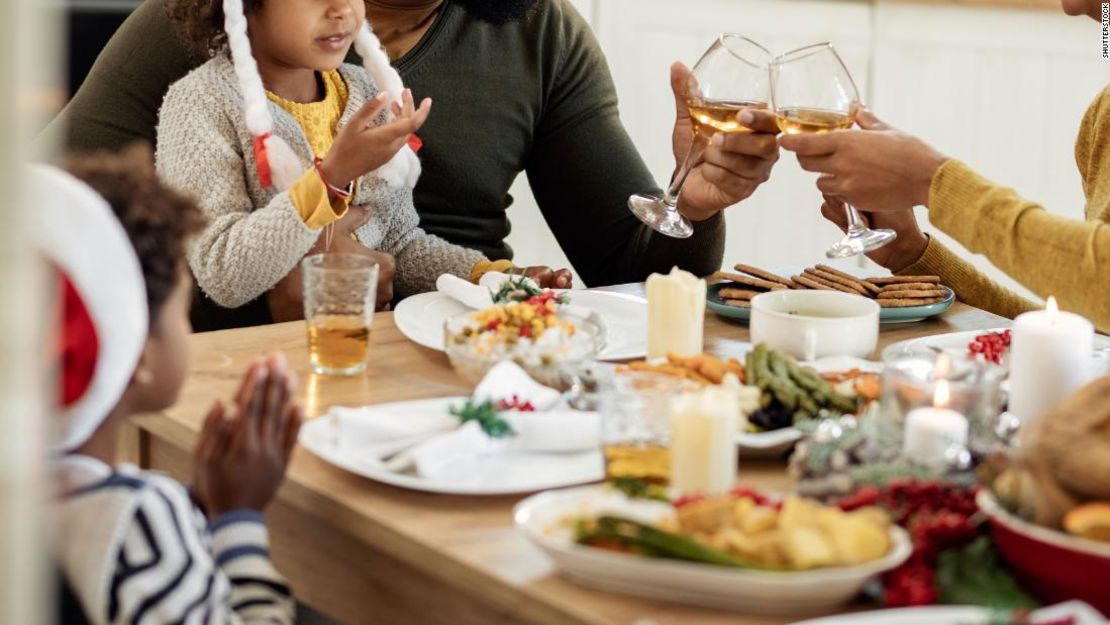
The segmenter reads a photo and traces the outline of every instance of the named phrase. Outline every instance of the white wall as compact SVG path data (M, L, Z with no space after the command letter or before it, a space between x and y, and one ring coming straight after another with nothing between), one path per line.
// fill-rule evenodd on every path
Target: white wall
M674 167L668 138L674 114L667 73L672 60L693 64L716 34L725 29L748 34L776 52L822 40L832 41L843 54L870 106L887 121L928 140L944 152L967 161L985 175L1062 214L1081 219L1084 200L1073 158L1074 135L1087 104L1110 79L1110 65L1101 60L1098 24L1084 18L1068 17L1053 11L834 0L596 0L576 3L591 22L609 59L621 101L622 119L659 183L665 183ZM813 185L815 175L802 172L791 154L784 154L768 183L741 205L728 210L726 265L741 261L770 266L816 262L840 233L819 217L819 195ZM559 264L565 261L521 180L514 191L512 243L522 264ZM980 257L976 263L997 278L1003 276Z

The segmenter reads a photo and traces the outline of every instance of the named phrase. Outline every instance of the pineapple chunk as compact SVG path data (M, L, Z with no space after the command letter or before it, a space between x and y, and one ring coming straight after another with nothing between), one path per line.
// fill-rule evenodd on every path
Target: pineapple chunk
M778 512L772 508L768 507L755 507L742 521L740 525L741 530L748 534L757 534L775 529L778 524L779 518Z
M845 516L834 531L826 531L826 535L833 543L839 563L845 565L855 565L878 559L887 553L890 548L889 532L885 527L876 523L866 515L849 514Z
M822 532L810 527L796 526L782 531L783 547L789 564L798 569L809 569L834 565L837 561L837 555L833 547Z

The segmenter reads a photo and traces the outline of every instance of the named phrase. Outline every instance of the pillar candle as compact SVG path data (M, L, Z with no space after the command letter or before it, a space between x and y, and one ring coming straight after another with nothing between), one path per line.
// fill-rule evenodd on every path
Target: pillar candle
M697 392L687 393L674 398L671 415L671 455L672 463L671 486L684 493L724 493L733 487L737 471L737 448L735 442L740 410L738 394L735 389L721 386L710 386Z
M1037 417L1058 404L1066 397L1088 382L1092 376L1093 348L1093 324L1079 315L1058 310L1055 299L1050 297L1045 310L1026 313L1017 317L1014 322L1010 358L1010 390L1009 411L1025 422Z
M675 267L668 275L653 274L645 281L648 300L648 358L662 358L671 353L682 356L693 356L703 352L703 334L707 287L705 281Z
M949 399L949 382L943 379L936 382L933 406L916 408L906 416L904 436L903 455L914 462L929 466L944 466L947 452L952 446L966 446L969 429L968 419L958 412L947 407Z

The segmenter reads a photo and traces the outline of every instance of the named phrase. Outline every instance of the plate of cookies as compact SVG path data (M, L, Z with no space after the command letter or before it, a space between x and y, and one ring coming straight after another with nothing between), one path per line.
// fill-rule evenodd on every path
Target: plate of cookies
M745 264L738 264L734 266L735 272L721 271L711 275L712 286L708 290L708 308L720 316L747 322L750 317L751 299L761 293L784 289L813 289L845 292L876 300L882 308L880 315L880 323L905 323L919 321L944 313L956 299L951 288L941 283L939 276L860 276L862 269L843 269L824 264L793 270L772 271Z

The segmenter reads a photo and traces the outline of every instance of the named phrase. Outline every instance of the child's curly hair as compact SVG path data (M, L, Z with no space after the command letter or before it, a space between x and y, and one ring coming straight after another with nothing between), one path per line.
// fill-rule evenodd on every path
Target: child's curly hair
M156 175L152 150L145 144L140 143L129 147L118 153L104 152L68 157L62 165L67 171L88 185L107 201L125 229L139 259L145 283L151 330L157 329L158 314L180 280L180 272L185 260L187 239L203 227L204 219L198 206L192 199L166 186Z
M176 28L178 34L198 52L207 58L211 58L225 51L228 45L227 38L224 28L223 0L165 0L164 9ZM243 0L244 11L248 16L262 6L265 0Z
M227 49L227 38L224 28L223 0L165 0L164 8L168 16L174 24L179 35L199 52L209 58L213 57ZM264 0L243 0L244 10L248 15L262 6Z

